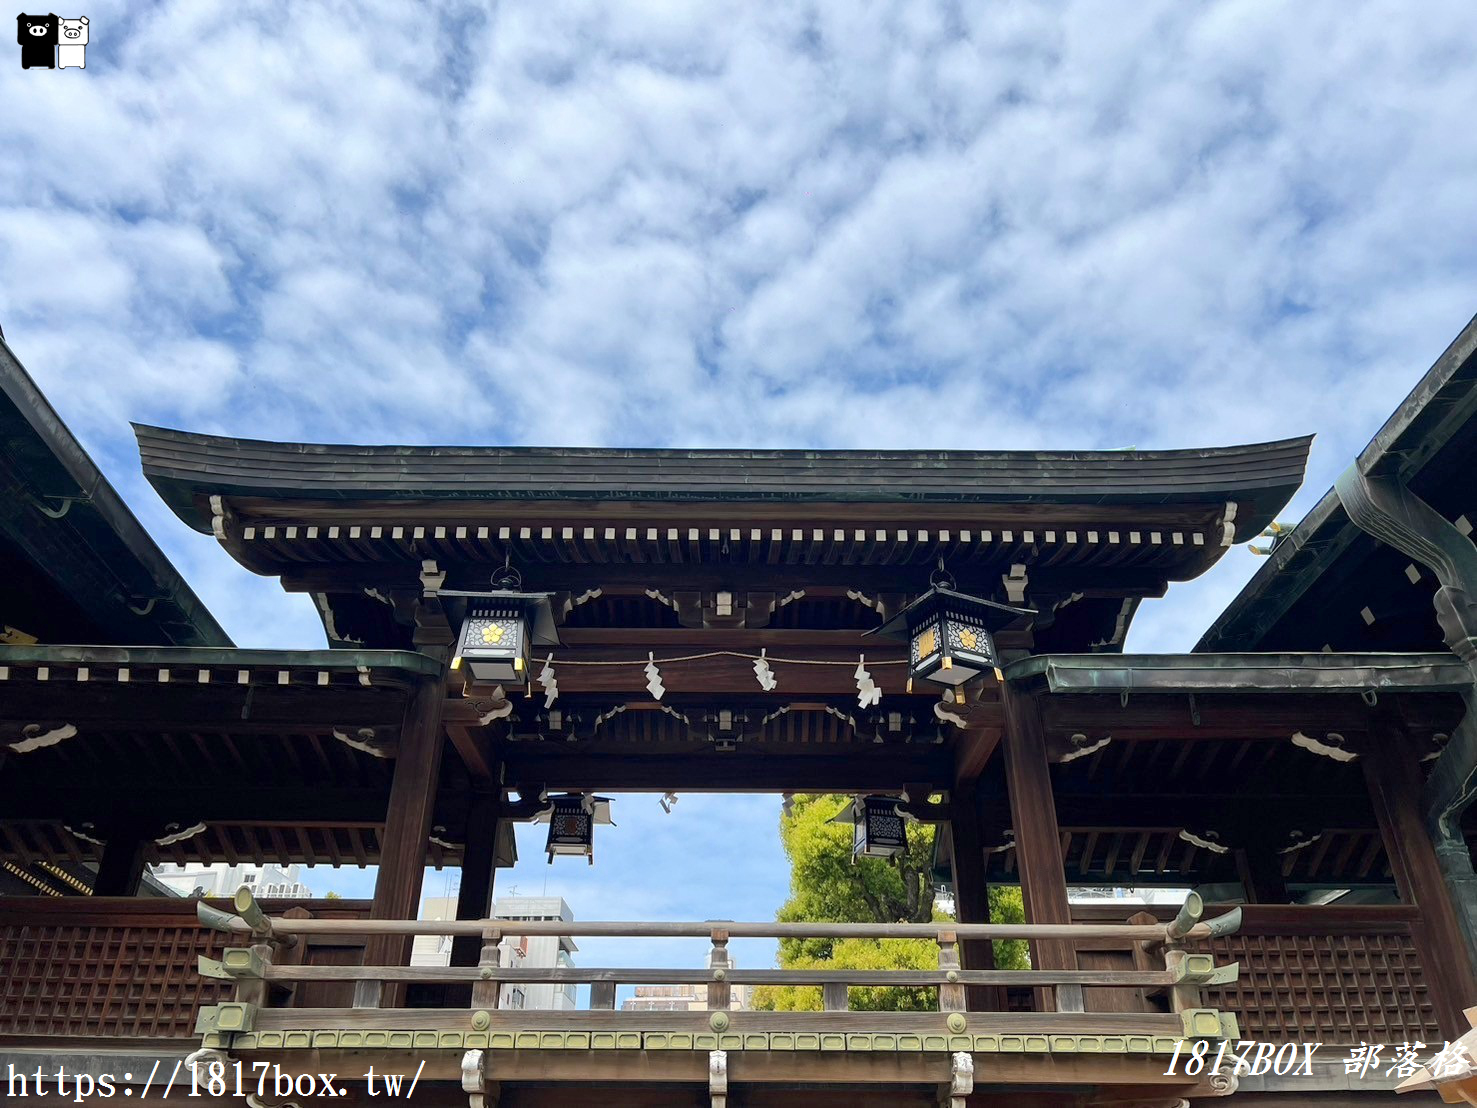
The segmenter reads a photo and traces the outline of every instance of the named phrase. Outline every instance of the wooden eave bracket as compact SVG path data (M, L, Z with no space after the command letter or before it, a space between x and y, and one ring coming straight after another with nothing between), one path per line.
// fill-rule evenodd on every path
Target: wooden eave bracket
M950 1108L966 1108L967 1099L974 1091L974 1064L972 1055L964 1051L957 1051L951 1057L951 1077L946 1096L941 1098L941 1103L947 1103Z
M234 980L234 975L228 972L222 962L200 954L197 958L197 972L202 976L219 980Z
M712 1108L727 1108L728 1096L727 1054L726 1050L714 1050L709 1052L709 1095Z
M461 1088L468 1096L469 1108L494 1108L498 1100L498 1086L487 1082L485 1069L486 1057L484 1051L477 1049L464 1052L461 1062Z

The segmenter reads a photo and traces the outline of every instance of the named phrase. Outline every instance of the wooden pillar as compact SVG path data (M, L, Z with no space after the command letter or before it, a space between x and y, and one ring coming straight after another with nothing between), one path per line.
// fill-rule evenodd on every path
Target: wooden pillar
M439 775L442 746L441 716L444 695L440 679L424 680L413 693L405 713L380 852L380 863L371 910L371 919L414 919L418 915L428 842ZM408 965L412 939L408 936L371 936L366 945L365 965ZM382 989L380 982L362 981L355 983L355 1007L395 1006L401 989Z
M138 896L145 868L144 853L150 838L137 827L123 825L111 829L108 833L93 888L94 896Z
M1008 681L1001 684L1005 726L1002 744L1026 922L1045 924L1070 924L1071 916L1040 706L1034 696ZM1030 943L1032 966L1036 969L1076 969L1076 958L1071 942L1066 940L1038 940ZM1060 986L1053 1001L1051 989L1036 989L1036 1003L1038 1011L1062 1010L1081 1011L1081 986Z
M951 816L952 870L957 922L974 924L991 922L979 813L979 798L972 785L958 785L951 795ZM973 940L959 943L963 968L970 970L994 970L993 944L987 940ZM1005 1011L1003 989L991 986L967 986L966 991L966 1008L975 1011Z
M1416 931L1425 978L1442 1032L1453 1040L1470 1028L1462 1010L1477 1003L1477 982L1459 918L1423 818L1422 792L1424 782L1416 750L1401 730L1389 725L1371 736L1360 760L1401 900L1419 907L1422 919Z
M500 828L500 791L477 792L472 796L465 836L456 914L457 920L475 920L489 918L492 911L495 877L497 839ZM480 939L476 936L458 936L453 939L450 964L454 966L476 966L480 955Z
M1236 864L1247 902L1254 904L1287 904L1292 901L1282 871L1283 857L1272 842L1252 837L1244 847L1236 850Z

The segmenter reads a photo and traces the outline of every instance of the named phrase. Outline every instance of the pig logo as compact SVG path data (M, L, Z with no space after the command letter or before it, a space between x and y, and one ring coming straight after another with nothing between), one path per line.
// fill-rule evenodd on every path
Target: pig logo
M85 56L88 39L89 19L85 16L74 18L60 17L57 58L58 68L63 69L71 67L86 68Z

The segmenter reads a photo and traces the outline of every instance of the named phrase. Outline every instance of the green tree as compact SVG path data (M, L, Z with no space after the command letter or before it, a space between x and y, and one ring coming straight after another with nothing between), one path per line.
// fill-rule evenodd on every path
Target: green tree
M929 922L951 918L934 908L931 875L934 827L923 824L909 824L907 853L894 860L852 857L852 826L830 821L851 801L840 796L796 795L780 818L781 839L792 868L791 895L776 915L779 921L812 922ZM785 969L937 969L937 945L929 940L893 939L781 939L778 962ZM855 1010L937 1010L936 990L929 988L869 987L850 989L850 1007ZM773 1010L820 1010L822 990L813 986L766 986L755 990L754 1007ZM998 922L1021 922L1023 916L1018 888L991 888L991 918ZM995 942L996 964L1001 968L1027 968L1024 941Z

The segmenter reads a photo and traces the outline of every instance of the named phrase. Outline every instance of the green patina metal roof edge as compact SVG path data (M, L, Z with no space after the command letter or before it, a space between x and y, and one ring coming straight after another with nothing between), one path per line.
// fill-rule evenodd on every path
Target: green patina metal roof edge
M196 498L211 494L344 502L378 499L400 501L598 499L681 501L763 501L880 503L1216 504L1230 500L1246 506L1236 517L1238 532L1255 522L1258 531L1301 483L1311 436L1227 447L1146 451L926 451L568 448L477 446L377 446L289 443L215 436L134 424L146 477L175 512L192 527L209 529Z
M1132 692L1230 692L1267 693L1391 691L1460 691L1469 685L1469 671L1455 655L1440 653L1255 653L1201 654L1043 655L1017 660L1004 668L1005 679L1017 682L1043 676L1051 693Z
M1255 648L1270 627L1312 586L1330 564L1364 534L1345 514L1337 492L1331 488L1305 516L1201 636L1195 651ZM1477 354L1477 316L1473 317L1386 421L1353 463L1369 474L1392 466L1407 480L1418 473L1477 408L1477 374L1470 372Z
M361 667L371 670L397 670L411 676L439 677L443 670L442 662L416 651L339 649L295 650L247 649L228 647L127 647L108 645L68 645L0 645L0 665L17 666L113 665L168 668L181 667L287 668L344 671L356 671Z
M137 565L155 584L204 645L231 646L229 636L114 489L32 379L5 340L0 335L0 395L14 407L17 430L34 436L75 484L75 490L54 490L55 494L77 497L67 505L70 511L94 515L103 525L105 533L116 537L117 550L93 551L102 562L124 557Z

